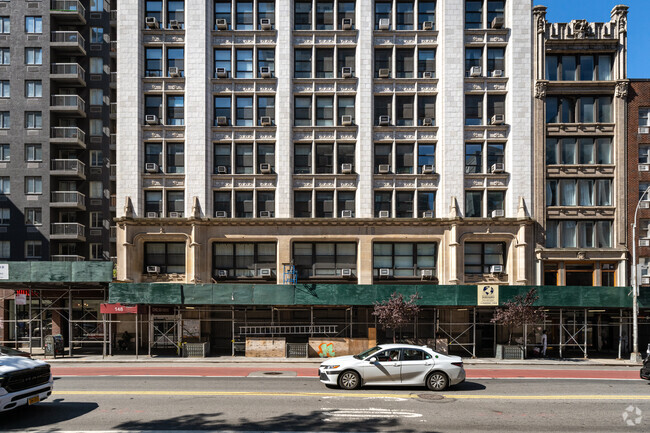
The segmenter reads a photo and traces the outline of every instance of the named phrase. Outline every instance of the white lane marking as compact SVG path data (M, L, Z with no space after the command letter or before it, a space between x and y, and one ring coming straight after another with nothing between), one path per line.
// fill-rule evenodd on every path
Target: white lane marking
M422 414L407 410L400 410L376 408L365 408L361 409L347 408L343 409L339 408L321 408L324 417L324 421L334 421L334 419L370 419L383 418L387 419L404 418L417 418L422 417Z

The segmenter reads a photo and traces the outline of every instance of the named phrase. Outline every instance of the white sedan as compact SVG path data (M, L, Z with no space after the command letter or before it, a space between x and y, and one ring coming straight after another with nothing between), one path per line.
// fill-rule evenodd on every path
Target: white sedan
M319 377L321 382L327 385L332 385L351 390L363 385L426 385L430 390L441 391L452 385L462 383L465 379L465 373L462 360L459 356L449 356L438 353L425 346L420 346L401 344L386 344L371 348L357 355L334 357L323 362L319 368Z

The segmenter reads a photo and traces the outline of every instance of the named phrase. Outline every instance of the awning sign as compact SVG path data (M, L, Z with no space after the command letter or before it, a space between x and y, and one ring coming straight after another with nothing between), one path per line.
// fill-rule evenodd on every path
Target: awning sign
M7 264L0 264L0 280L8 280L9 278L9 265Z
M138 313L138 306L136 305L129 306L120 304L118 303L113 304L100 304L100 313L107 314L133 314Z
M18 305L26 305L26 295L24 294L16 294L15 297L15 304Z
M477 305L482 306L499 306L499 285L478 285L477 301Z

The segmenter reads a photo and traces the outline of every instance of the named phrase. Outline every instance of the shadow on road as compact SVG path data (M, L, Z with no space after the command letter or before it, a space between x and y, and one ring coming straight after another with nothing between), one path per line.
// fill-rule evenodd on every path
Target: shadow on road
M454 386L449 389L452 391L478 391L485 390L487 386L474 382L466 381L462 383Z
M30 406L23 406L15 410L4 413L0 415L0 425L2 429L13 429L18 430L22 429L42 427L58 423L62 423L84 415L98 408L98 404L89 402L65 402L61 399L55 399L53 400L40 403Z
M244 417L240 418L236 421L227 421L220 419L221 413L199 413L152 421L130 421L119 424L112 428L119 430L138 430L142 431L153 430L215 430L238 431L327 431L366 432L385 431L390 429L404 433L411 433L416 430L405 428L398 419L376 418L370 417L361 419L345 418L340 420L332 419L325 421L327 415L320 411L313 411L307 414L297 414L289 413L259 421L253 421Z

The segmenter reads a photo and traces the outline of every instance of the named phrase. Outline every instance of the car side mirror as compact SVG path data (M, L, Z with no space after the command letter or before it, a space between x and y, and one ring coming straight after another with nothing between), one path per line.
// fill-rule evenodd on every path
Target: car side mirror
M371 357L368 361L372 364L376 363L377 362L377 358L375 357Z

